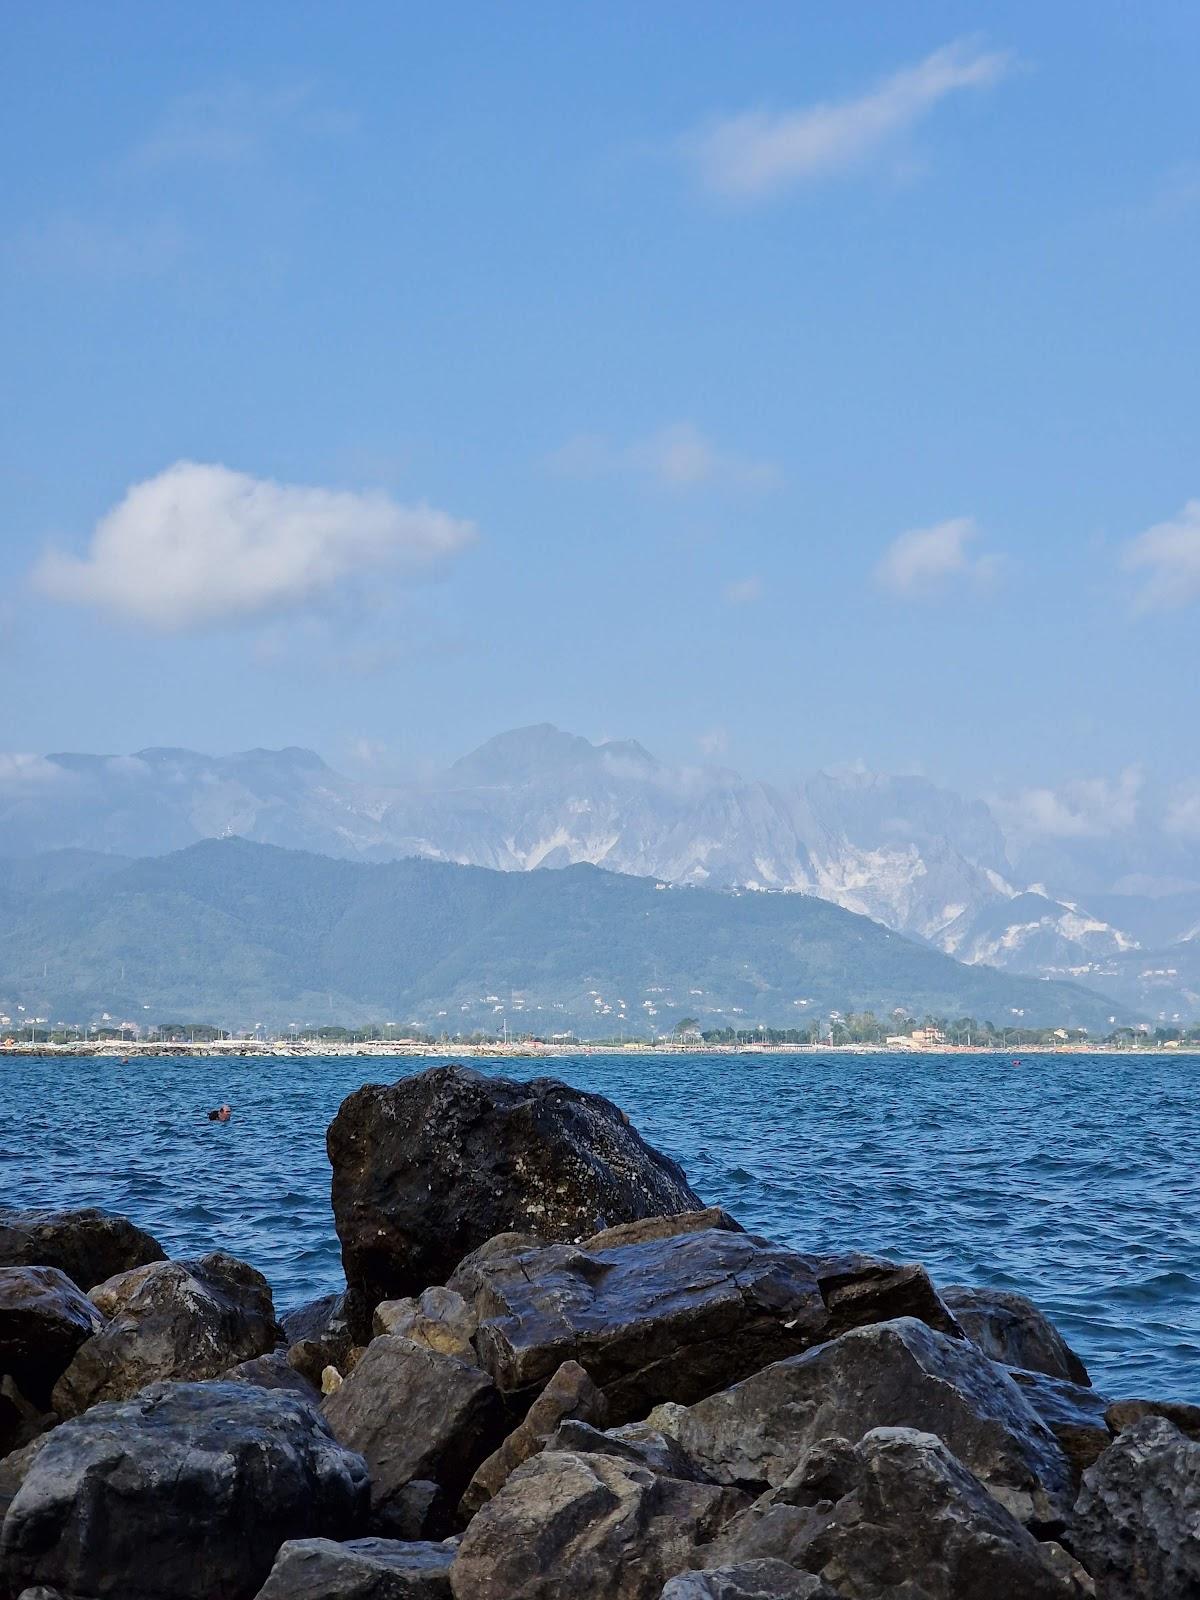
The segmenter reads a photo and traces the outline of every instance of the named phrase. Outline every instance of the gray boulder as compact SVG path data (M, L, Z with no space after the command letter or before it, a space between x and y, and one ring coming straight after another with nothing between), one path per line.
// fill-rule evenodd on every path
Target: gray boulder
M450 1576L455 1600L636 1600L658 1600L666 1580L689 1565L693 1555L745 1501L735 1490L657 1476L645 1466L609 1455L546 1450L522 1464L468 1525Z
M40 1266L0 1266L0 1375L9 1375L22 1395L37 1408L47 1409L54 1385L81 1345L103 1327L105 1318L60 1268Z
M447 1544L366 1538L340 1543L325 1539L294 1540L283 1544L257 1600L451 1600L450 1567L456 1551Z
M279 1323L285 1341L291 1352L291 1365L316 1387L320 1386L321 1374L326 1367L332 1366L344 1373L352 1363L352 1352L355 1347L346 1316L344 1291L326 1295L292 1308L280 1316Z
M573 1361L567 1361L557 1370L518 1426L476 1470L461 1499L460 1512L468 1521L503 1485L513 1470L546 1446L548 1440L566 1419L576 1419L603 1428L607 1413L606 1399L584 1369Z
M1065 1454L1076 1486L1082 1473L1110 1445L1113 1435L1109 1425L1107 1400L1093 1389L1051 1377L1043 1373L1006 1367L1008 1374L1019 1386L1033 1408L1054 1434Z
M965 1341L951 1339L914 1319L905 1318L853 1330L801 1355L774 1363L738 1384L686 1408L664 1406L650 1415L650 1424L674 1435L716 1480L753 1489L782 1485L807 1447L829 1434L855 1440L878 1427L908 1427L937 1435L1012 1513L1024 1522L1057 1523L1066 1515L1071 1493L1069 1470L1058 1442L1006 1371Z
M45 1585L100 1600L248 1600L259 1591L284 1540L306 1537L350 1538L360 1531L369 1500L365 1464L335 1442L318 1411L297 1395L242 1384L210 1383L153 1384L132 1400L101 1404L40 1440L0 1531L0 1592L18 1593L25 1586Z
M157 1241L125 1217L93 1208L62 1210L0 1207L0 1266L53 1266L86 1291L108 1278L165 1257L165 1253Z
M765 1559L742 1562L727 1566L680 1574L670 1579L663 1589L661 1600L841 1600L819 1578L778 1560Z
M396 1532L395 1519L410 1514L403 1492L414 1480L433 1480L454 1501L461 1495L476 1468L500 1442L505 1430L505 1416L492 1379L474 1366L397 1336L384 1335L373 1340L352 1372L324 1402L324 1413L336 1438L365 1457L370 1471L373 1527L380 1532Z
M327 1146L333 1171L332 1201L349 1293L350 1321L357 1337L366 1338L374 1306L446 1281L456 1264L484 1241L506 1230L524 1230L548 1239L578 1239L620 1222L696 1209L702 1205L678 1165L647 1144L613 1103L548 1078L520 1083L453 1066L434 1068L390 1086L368 1085L346 1098L328 1131Z
M1105 1600L1186 1600L1200 1593L1200 1444L1186 1437L1166 1418L1148 1416L1128 1426L1084 1474L1070 1532L1072 1548L1096 1580L1098 1594Z
M1045 1315L1027 1296L999 1289L952 1286L941 1289L941 1297L954 1314L965 1334L989 1357L1005 1365L1041 1373L1087 1387L1091 1381L1084 1364Z
M657 1475L698 1483L712 1483L712 1479L676 1439L643 1423L628 1424L602 1431L581 1420L571 1419L562 1423L546 1443L545 1448L585 1454L607 1454L644 1467Z
M140 1268L95 1287L90 1297L112 1321L80 1347L54 1388L53 1405L61 1416L74 1416L101 1401L129 1397L154 1380L215 1378L231 1366L273 1350L279 1339L269 1284L254 1268L221 1252L190 1261L164 1261Z
M690 1403L776 1360L822 1342L857 1318L870 1322L891 1305L920 1306L933 1322L955 1336L959 1332L921 1269L878 1262L866 1257L809 1258L740 1231L717 1228L666 1232L666 1223L641 1236L640 1229L601 1248L565 1244L525 1245L518 1241L478 1253L455 1273L451 1285L472 1302L479 1324L473 1340L479 1361L506 1394L524 1395L547 1381L562 1359L578 1360L605 1391L613 1422L639 1417L660 1400Z
M280 1349L233 1365L220 1375L222 1381L246 1383L269 1389L286 1389L301 1395L315 1404L320 1404L321 1392L288 1360L288 1351Z

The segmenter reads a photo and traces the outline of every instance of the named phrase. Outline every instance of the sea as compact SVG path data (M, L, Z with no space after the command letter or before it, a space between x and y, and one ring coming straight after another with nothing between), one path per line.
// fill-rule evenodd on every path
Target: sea
M552 1076L616 1100L650 1142L681 1162L705 1202L723 1205L750 1230L806 1252L857 1250L925 1263L936 1283L998 1286L1027 1293L1049 1313L1087 1363L1097 1388L1113 1397L1140 1395L1200 1402L1200 1058L1141 1055L900 1055L851 1053L714 1055L671 1052L473 1062L483 1073L520 1078ZM431 1058L329 1058L6 1058L0 1061L6 1115L0 1125L0 1203L24 1206L103 1206L129 1215L179 1258L221 1248L253 1263L271 1280L281 1310L340 1285L340 1258L330 1207L324 1132L343 1098L364 1082L390 1082L436 1063ZM210 1123L206 1111L224 1100L234 1108L229 1124Z

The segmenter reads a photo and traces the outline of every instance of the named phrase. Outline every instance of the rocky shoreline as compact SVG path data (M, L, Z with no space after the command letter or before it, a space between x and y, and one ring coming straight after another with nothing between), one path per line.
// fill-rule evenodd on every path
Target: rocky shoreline
M351 1094L328 1130L333 1206L347 1289L277 1317L269 1284L251 1267L222 1252L176 1262L130 1220L94 1211L0 1210L0 1600L711 1600L1183 1600L1200 1595L1200 1407L1097 1395L1081 1360L1031 1302L1017 1293L932 1284L924 1268L860 1255L808 1256L750 1234L694 1192L680 1167L647 1144L613 1103L546 1078L519 1084L455 1065Z

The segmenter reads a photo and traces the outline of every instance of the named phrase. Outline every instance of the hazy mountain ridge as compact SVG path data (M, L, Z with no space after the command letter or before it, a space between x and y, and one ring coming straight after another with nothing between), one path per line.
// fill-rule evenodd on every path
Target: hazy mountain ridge
M798 1026L833 1009L976 1017L1005 1025L1074 1025L1107 1032L1112 1004L1083 987L964 966L935 950L812 896L693 888L576 865L560 871L506 872L416 859L368 865L227 838L107 868L98 857L75 863L62 887L49 872L41 889L30 885L25 863L1 862L0 1000L55 1019L214 1020L236 1025L392 1020L436 1031L523 1030L651 1037L690 1014L707 1027Z
M178 749L151 749L126 757L55 755L44 758L15 785L0 787L0 853L20 855L65 847L142 856L181 848L202 838L231 836L369 862L414 856L513 871L583 862L681 883L802 890L922 939L968 963L986 962L1014 971L1075 978L1154 1010L1192 1012L1200 1002L1200 975L1194 951L1174 948L1200 925L1200 895L1181 894L1165 917L1159 900L1110 892L1056 897L1024 877L1028 859L1063 873L1078 858L1090 883L1098 879L1095 842L1066 841L1059 853L1018 840L1017 858L990 808L918 777L820 773L789 787L748 780L727 769L669 767L632 740L599 744L543 724L494 737L429 782L387 786L346 779L311 752L293 748L213 758ZM1170 869L1184 883L1191 859L1182 845L1171 844Z

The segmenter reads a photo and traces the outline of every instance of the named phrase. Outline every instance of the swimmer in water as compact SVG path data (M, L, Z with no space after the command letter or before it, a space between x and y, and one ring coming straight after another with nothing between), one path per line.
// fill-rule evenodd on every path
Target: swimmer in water
M208 1111L208 1120L217 1122L226 1123L230 1121L232 1113L231 1108L228 1104L222 1104L219 1108Z

